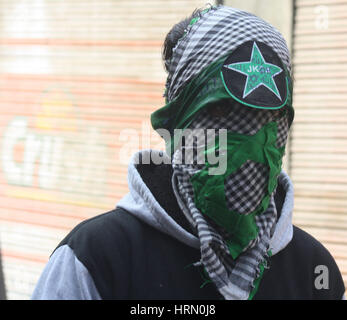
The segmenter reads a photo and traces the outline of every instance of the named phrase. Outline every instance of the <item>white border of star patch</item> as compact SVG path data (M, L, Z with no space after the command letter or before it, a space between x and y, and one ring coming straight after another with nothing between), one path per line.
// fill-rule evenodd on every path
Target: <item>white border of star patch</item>
M250 61L240 62L235 63L223 66L235 71L243 74L247 76L247 78L244 89L243 94L243 98L247 97L250 93L257 89L260 86L264 86L270 90L282 101L279 91L275 82L273 78L277 75L284 71L283 69L276 65L266 62L260 50L255 42L253 42L253 46L252 50L251 59ZM257 72L261 73L263 69L263 73L271 73L268 65L278 70L276 73L271 74L272 82L275 90L270 86L263 82L260 82L255 86L249 90L248 90L251 73ZM261 57L261 64L252 65L256 59L255 56L258 52ZM248 72L244 72L235 66L246 65Z

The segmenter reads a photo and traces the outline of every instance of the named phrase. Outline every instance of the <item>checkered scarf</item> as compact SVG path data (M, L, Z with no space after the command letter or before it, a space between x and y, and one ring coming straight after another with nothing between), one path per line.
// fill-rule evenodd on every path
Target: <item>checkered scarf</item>
M274 50L285 65L290 73L291 71L290 54L285 41L280 32L269 24L258 17L247 12L232 8L223 6L213 7L205 13L194 23L188 26L185 34L178 42L173 51L172 57L168 64L168 74L166 85L166 97L169 102L173 100L179 93L187 82L200 72L203 68L215 61L226 53L233 50L243 43L252 40L262 42L268 45Z
M198 164L197 152L186 152L188 148L196 149L202 146L196 145L200 139L194 139L193 135L188 135L183 146L174 153L172 164L174 170L175 184L174 188L178 191L179 202L186 217L195 228L200 239L201 259L199 263L204 267L210 278L215 284L222 295L227 299L247 299L254 287L254 281L260 276L260 263L266 264L271 236L274 229L277 217L277 213L273 194L267 209L263 214L255 216L255 221L259 231L257 238L251 241L240 256L235 260L230 255L226 241L230 237L227 232L198 210L194 201L194 192L190 180L192 176L202 169L204 165ZM206 109L200 112L190 126L191 129L204 128L202 134L206 134L206 129L217 129L224 128L231 132L252 135L269 122L276 121L278 126L277 147L283 146L286 142L288 130L288 123L286 115L277 119L273 111L247 108L236 103L229 107L232 111L225 117L221 118L211 117ZM241 214L247 214L258 206L264 195L268 180L268 168L263 164L247 161L235 172L228 177L225 183L225 192L228 209L235 210ZM193 159L187 158L193 156Z
M177 149L173 156L172 161L174 172L174 189L180 205L187 218L195 229L200 239L201 258L198 264L202 265L222 295L227 299L248 299L254 287L255 280L261 277L261 264L266 267L270 240L276 224L277 214L273 193L268 207L264 213L255 216L255 222L259 230L257 238L252 240L240 255L234 260L230 254L226 241L231 238L228 232L198 210L195 204L193 187L190 181L191 177L205 166L197 163L196 159L185 159L188 148L196 149L201 147L188 136L183 147ZM169 68L165 95L168 103L176 98L188 82L196 76L206 67L227 53L233 50L246 41L259 41L265 43L273 49L291 74L290 54L285 41L280 33L270 25L261 19L249 13L228 7L218 6L204 12L201 16L188 26L183 37L179 40L173 51L172 57L168 64ZM278 126L277 141L277 147L283 146L286 142L288 130L288 117L276 118L273 111L254 109L236 104L231 108L232 112L223 118L212 118L205 109L199 112L189 128L218 129L226 128L229 132L252 135L269 122L276 121ZM264 195L264 191L267 185L269 172L268 166L248 160L225 180L225 192L228 209L246 215L257 207Z

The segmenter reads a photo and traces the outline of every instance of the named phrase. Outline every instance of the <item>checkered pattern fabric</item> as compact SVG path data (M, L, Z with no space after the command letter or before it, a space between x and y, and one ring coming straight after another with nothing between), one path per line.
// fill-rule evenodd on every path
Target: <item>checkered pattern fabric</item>
M205 148L204 141L214 140L217 130L222 128L226 129L230 132L248 135L253 135L269 122L276 121L278 127L277 142L277 147L283 147L287 139L288 127L288 120L286 116L277 119L277 112L246 107L231 99L226 101L221 101L222 107L228 111L224 117L214 117L209 114L209 108L204 109L191 124L190 128L195 130L190 131L191 134L185 136L184 143L181 154L176 156L182 156L182 163L187 165L194 164L196 170L189 168L192 173L203 168L204 162L198 161L197 155L202 155ZM249 160L227 178L225 184L225 191L227 195L227 206L229 210L236 211L243 215L254 211L261 201L266 190L269 172L267 167L263 164L254 162ZM214 129L211 131L206 129ZM211 135L212 131L215 134Z
M183 212L196 230L200 240L201 258L197 264L203 265L209 276L225 299L247 299L254 286L254 281L260 274L260 262L266 264L270 240L276 223L277 213L273 195L271 196L269 205L265 212L254 217L259 231L256 239L252 240L240 255L234 260L229 252L228 243L233 240L226 230L216 224L195 207L193 186L190 181L191 177L204 167L204 162L198 157L200 148L205 148L205 144L214 139L214 135L208 135L208 129L226 129L231 132L254 136L267 122L277 121L277 147L285 146L288 130L288 121L286 116L280 116L278 111L254 109L234 102L232 106L227 106L221 117L211 115L209 107L204 108L196 117L189 127L193 129L201 129L198 134L194 133L186 135L184 144L177 149L173 156L172 163L174 171L174 188ZM265 43L273 49L282 61L288 72L291 73L290 55L285 40L277 30L261 19L249 13L228 7L219 6L210 8L194 23L189 25L184 35L175 46L171 60L167 63L169 72L166 84L166 97L169 102L176 98L188 82L210 64L247 41L257 41ZM263 197L269 174L267 166L247 160L236 172L225 179L225 192L228 209L243 214L249 213L257 207ZM207 140L200 139L199 135L207 135Z
M235 103L222 107L230 109L226 117L214 117L209 114L209 108L205 108L190 125L190 129L204 129L199 131L193 130L185 137L185 143L174 154L172 162L177 189L181 200L182 209L188 219L197 230L201 245L201 259L199 263L203 265L214 283L226 299L247 299L253 287L254 280L260 275L259 262L266 261L268 248L276 220L277 214L273 195L267 210L263 214L255 216L255 221L259 231L257 238L250 242L245 250L235 262L228 251L227 241L232 239L226 230L218 226L210 219L197 209L194 200L194 193L190 178L205 166L198 163L197 158L198 152L185 152L189 149L202 148L201 141L207 142L209 138L203 140L195 133L206 134L211 129L223 128L233 132L252 135L256 133L261 127L271 121L276 121L279 128L276 144L286 143L288 128L286 116L277 119L275 112L268 110L255 110ZM255 209L263 198L268 179L268 168L261 164L248 161L226 179L225 186L225 191L228 209L237 211L241 214L246 214Z
M172 101L179 93L186 83L201 71L202 69L228 52L230 52L246 41L255 40L262 42L270 46L276 52L287 68L288 72L291 72L290 54L285 41L279 31L261 19L249 13L237 9L221 6L216 7L212 7L208 12L204 13L198 21L188 27L185 34L178 42L173 50L173 54L169 66L169 73L166 85L167 90L166 95L168 101Z
M229 210L235 211L241 214L246 214L255 210L260 203L266 191L268 179L268 169L264 164L258 163L249 160L242 165L239 169L228 177L225 183L225 190L227 206Z

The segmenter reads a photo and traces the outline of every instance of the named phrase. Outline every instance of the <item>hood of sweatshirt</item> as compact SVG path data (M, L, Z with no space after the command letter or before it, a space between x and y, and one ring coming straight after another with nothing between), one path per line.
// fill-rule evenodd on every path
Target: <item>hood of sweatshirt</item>
M129 192L118 202L117 206L122 208L135 216L139 219L156 229L167 234L193 248L200 248L200 242L193 229L183 213L176 197L172 182L172 168L170 164L139 164L138 159L151 159L151 155L157 155L156 159L159 159L159 153L164 163L170 163L170 159L165 156L162 151L152 150L143 150L134 154L130 161L128 169L128 180ZM291 240L293 235L292 214L294 198L294 194L292 182L286 173L282 170L278 179L278 185L275 198L279 216L270 244L270 249L273 255L285 248Z

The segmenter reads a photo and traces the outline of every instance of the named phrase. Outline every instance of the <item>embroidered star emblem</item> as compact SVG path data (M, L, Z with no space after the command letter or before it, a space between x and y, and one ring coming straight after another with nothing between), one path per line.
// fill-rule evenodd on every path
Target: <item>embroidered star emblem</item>
M279 92L278 88L273 78L284 70L276 65L266 62L260 50L254 41L250 61L242 62L238 62L226 65L223 66L247 76L247 78L243 92L243 98L245 98L251 93L259 87L264 86L272 92L281 100L281 96Z

